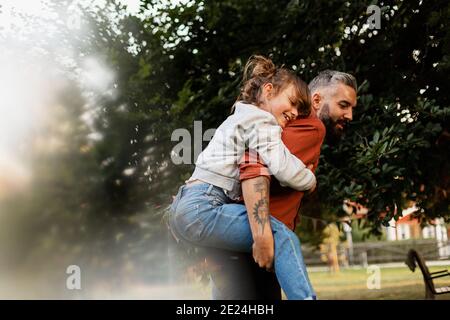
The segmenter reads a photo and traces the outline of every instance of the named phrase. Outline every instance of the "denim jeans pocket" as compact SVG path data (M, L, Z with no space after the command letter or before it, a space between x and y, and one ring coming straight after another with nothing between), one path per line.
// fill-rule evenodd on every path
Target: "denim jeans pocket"
M214 195L206 195L208 199L209 204L214 207L216 207L220 206L224 204L223 200L221 198Z
M186 240L190 242L196 242L200 240L204 228L204 224L202 222L199 218L199 209L200 205L196 205L194 210L189 212L181 213L179 212L174 215L173 223L175 224L175 228L182 237Z
M217 207L225 204L230 202L230 200L220 189L220 192L216 189L209 193L205 191L204 195L208 200L209 204L213 206L213 207Z
M201 235L204 227L201 221L197 219L188 224L184 227L187 240L194 242L201 240Z

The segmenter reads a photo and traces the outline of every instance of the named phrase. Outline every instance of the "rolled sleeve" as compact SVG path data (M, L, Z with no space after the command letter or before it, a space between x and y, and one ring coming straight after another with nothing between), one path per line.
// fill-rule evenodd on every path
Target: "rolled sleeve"
M269 170L257 153L252 151L246 151L244 155L239 164L239 171L240 173L239 178L241 182L248 179L252 179L257 177L264 176L271 180L271 175Z

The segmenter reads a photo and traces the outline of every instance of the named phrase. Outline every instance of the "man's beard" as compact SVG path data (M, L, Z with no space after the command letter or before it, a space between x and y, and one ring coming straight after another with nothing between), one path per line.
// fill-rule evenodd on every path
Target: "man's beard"
M335 121L330 118L329 103L325 103L322 108L318 116L320 120L324 123L326 130L326 142L329 144L333 144L339 142L343 135L345 126L346 126L347 122L346 120L341 120ZM338 128L337 125L341 125L342 128Z

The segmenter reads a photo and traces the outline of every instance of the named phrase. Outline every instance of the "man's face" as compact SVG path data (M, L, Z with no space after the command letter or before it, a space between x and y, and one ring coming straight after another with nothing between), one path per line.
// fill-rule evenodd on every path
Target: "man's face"
M353 118L353 109L357 103L357 98L355 90L351 87L340 83L327 88L322 89L317 92L320 96L320 99L318 109L318 116L326 126L328 139L330 138L335 141L340 139L346 126Z

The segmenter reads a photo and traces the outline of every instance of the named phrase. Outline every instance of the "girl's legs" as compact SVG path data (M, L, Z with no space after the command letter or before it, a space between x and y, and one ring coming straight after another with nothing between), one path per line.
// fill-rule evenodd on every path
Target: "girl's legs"
M242 252L251 252L253 241L245 207L241 204L231 203L229 199L221 189L209 184L198 184L190 186L182 186L172 205L169 217L169 223L177 238L192 244L209 247L213 247Z
M271 216L271 226L274 237L275 246L274 269L281 287L289 300L296 300L301 299L316 300L316 294L310 282L304 262L301 250L301 245L298 236L284 224Z
M208 184L199 184L191 186L182 186L172 206L172 213L169 218L170 225L177 237L195 245L220 248L234 251L251 252L253 240L245 206L240 204L231 203L221 189ZM288 299L315 299L315 294L309 281L303 259L300 244L298 237L281 222L271 216L271 225L274 236L275 248L274 266L277 277Z

